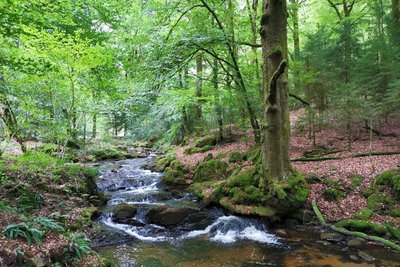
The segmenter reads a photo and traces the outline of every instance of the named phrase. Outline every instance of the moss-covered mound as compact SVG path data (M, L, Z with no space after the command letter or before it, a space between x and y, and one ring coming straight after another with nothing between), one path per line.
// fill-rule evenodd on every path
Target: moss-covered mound
M211 159L200 164L195 168L194 182L201 182L213 180L221 180L225 179L228 175L228 164L224 162L217 160Z
M174 169L169 167L165 170L165 176L164 174L163 180L166 184L170 186L179 185L187 185L184 172L178 169Z
M244 158L242 154L242 153L235 151L231 153L228 158L228 161L232 163L239 162L243 160Z
M211 136L206 136L201 138L196 141L195 142L195 147L200 148L208 146L215 146L217 143L217 138L215 136L209 135Z
M376 186L386 186L391 189L393 196L398 200L400 200L400 167L399 169L389 170L383 172L378 178L376 182Z

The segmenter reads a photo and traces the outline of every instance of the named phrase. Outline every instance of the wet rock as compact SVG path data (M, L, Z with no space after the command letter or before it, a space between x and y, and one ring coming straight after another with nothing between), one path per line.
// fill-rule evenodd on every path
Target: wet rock
M348 248L349 247L357 247L364 246L366 242L364 239L356 237L357 238L348 238L346 243L347 243Z
M148 156L146 152L141 152L138 154L138 158L147 158Z
M115 209L112 216L112 220L117 223L121 223L128 224L131 220L136 214L137 212L137 208L132 205L125 203L120 203Z
M320 238L323 240L329 241L332 242L340 242L344 240L344 236L341 234L334 232L324 232L320 234Z
M375 260L376 259L367 253L363 251L359 251L358 254L362 259L368 262L371 262Z
M357 256L353 255L349 255L349 257L351 260L358 261L359 259Z
M180 229L187 231L201 230L204 229L211 224L214 220L207 212L197 212L188 216L184 221L181 226Z
M283 237L287 237L287 232L283 229L276 229L275 232L278 236Z
M158 206L151 209L146 215L146 220L150 223L159 225L167 227L175 226L183 223L187 218L188 220L189 215L196 213L198 210L188 207L176 207L162 206Z

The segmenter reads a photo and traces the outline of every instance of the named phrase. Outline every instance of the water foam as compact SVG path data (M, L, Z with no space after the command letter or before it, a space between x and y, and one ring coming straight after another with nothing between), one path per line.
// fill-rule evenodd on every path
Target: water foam
M238 217L234 216L221 216L213 223L203 230L198 230L192 231L183 236L182 238L192 238L203 235L209 235L211 241L221 242L226 244L235 242L238 240L251 240L262 243L275 244L280 244L277 237L275 235L269 234L263 229L257 229L254 225L250 225L242 219ZM242 225L240 224L247 223L247 227L237 227L237 225L234 228L232 224Z

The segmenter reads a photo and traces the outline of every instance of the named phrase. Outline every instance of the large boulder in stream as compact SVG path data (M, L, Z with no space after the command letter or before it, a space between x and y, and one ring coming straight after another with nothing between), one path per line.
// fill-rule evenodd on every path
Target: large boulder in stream
M114 211L112 216L112 220L117 223L118 223L130 224L130 222L137 212L137 208L134 206L126 203L122 203L118 205L117 206Z
M183 223L193 214L199 212L197 209L189 207L172 207L164 205L160 205L162 206L157 206L153 208L146 214L146 218L148 223L155 224L167 227L173 227L179 225Z

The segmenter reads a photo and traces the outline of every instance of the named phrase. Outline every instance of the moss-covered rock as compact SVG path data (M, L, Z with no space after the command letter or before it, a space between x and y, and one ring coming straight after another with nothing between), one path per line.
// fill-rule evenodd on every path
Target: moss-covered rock
M233 163L242 161L244 158L242 154L242 153L235 151L230 154L228 158L228 162L229 162Z
M376 180L376 185L380 185L380 186L384 185L390 188L391 189L394 196L397 200L400 200L400 168L398 169L384 171Z
M390 210L393 209L396 203L396 200L395 200L389 195L378 192L369 196L367 200L367 207L372 210L377 212L384 211L388 209Z
M202 163L197 166L195 170L194 181L195 182L200 182L212 180L220 180L225 179L228 175L228 164L224 162L217 160L213 160L213 159Z
M217 143L217 138L215 136L209 135L211 136L206 136L197 140L195 143L195 147L200 148L202 148L206 146L215 146Z
M120 203L115 209L112 216L113 221L119 223L126 223L135 216L136 216L137 210L137 208L132 205L125 203Z
M185 185L187 184L184 173L182 171L175 169L170 168L168 167L165 172L165 174L163 178L163 180L166 184L170 186L177 185Z
M342 199L346 196L345 192L339 189L335 188L327 188L324 193L324 198L331 201L337 201Z

